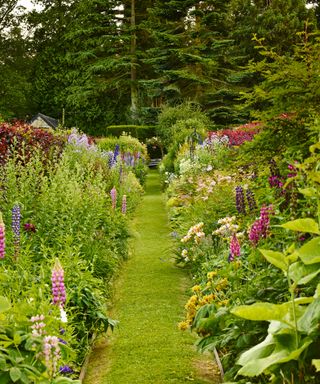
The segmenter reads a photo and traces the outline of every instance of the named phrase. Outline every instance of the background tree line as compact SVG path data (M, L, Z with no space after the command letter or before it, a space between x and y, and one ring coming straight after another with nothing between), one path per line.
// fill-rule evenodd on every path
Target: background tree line
M41 10L29 12L19 8L16 0L9 0L0 5L0 114L5 118L27 118L38 111L59 118L65 108L67 125L76 126L91 134L103 134L106 126L113 124L154 124L162 105L176 105L186 100L197 103L209 117L213 130L249 121L253 102L246 108L241 97L248 90L255 89L263 80L263 72L254 69L258 63L272 61L272 56L261 54L254 36L266 46L271 47L274 54L291 57L302 38L301 32L308 28L309 32L316 32L320 6L318 1L312 1L314 8L307 8L306 0L124 0L34 0ZM255 108L262 108L268 101L255 95Z

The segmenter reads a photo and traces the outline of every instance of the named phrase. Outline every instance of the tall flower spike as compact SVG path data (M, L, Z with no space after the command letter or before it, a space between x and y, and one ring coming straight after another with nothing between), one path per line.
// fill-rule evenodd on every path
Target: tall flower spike
M236 189L236 206L237 210L240 214L244 214L246 213L245 206L245 201L243 188L241 186L237 186Z
M3 259L5 255L5 226L2 218L2 214L0 212L0 259Z
M236 235L237 234L233 234L233 235L230 242L230 250L229 261L233 261L235 257L239 257L241 253L241 250L239 241Z
M257 205L255 199L254 193L248 188L246 191L246 196L248 204L250 211L254 211L257 207Z
M20 206L17 204L15 204L12 209L12 225L13 237L15 252L15 259L17 259L19 253L20 243L20 231L21 213Z
M117 196L117 191L115 187L114 186L110 192L111 199L112 203L112 209L114 210L116 208Z
M62 266L58 259L55 263L55 264L52 270L52 278L51 276L52 286L53 304L58 306L62 308L65 303L66 299L66 295L64 281L64 271Z
M126 214L127 206L127 199L126 195L123 195L122 200L122 213L125 214Z

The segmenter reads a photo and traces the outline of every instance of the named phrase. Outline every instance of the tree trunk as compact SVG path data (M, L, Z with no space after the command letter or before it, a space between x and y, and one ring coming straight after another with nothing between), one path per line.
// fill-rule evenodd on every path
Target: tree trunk
M135 3L135 0L131 0L131 52L130 50L131 56L131 118L133 122L136 122L138 118L138 97L137 76L137 64L136 51L137 41L135 28L136 26Z

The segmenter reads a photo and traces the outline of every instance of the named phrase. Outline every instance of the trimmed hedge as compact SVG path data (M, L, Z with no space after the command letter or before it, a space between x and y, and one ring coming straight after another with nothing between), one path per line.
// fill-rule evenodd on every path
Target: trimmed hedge
M148 138L155 136L155 126L135 125L111 125L113 126L108 126L106 129L106 136L114 136L118 137L122 135L124 131L127 134L137 138L141 141L145 141Z

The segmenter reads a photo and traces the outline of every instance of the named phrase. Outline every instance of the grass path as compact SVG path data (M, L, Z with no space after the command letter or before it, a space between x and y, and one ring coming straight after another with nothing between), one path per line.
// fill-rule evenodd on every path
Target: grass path
M97 346L92 355L84 384L145 384L186 383L190 382L197 384L209 383L204 379L197 378L196 367L206 365L193 347L194 339L190 333L179 331L177 324L183 318L183 307L186 300L185 290L188 285L188 278L183 270L175 268L170 257L170 238L163 198L160 192L159 177L155 171L151 171L148 176L147 190L142 203L138 210L134 226L136 233L132 246L133 254L124 267L116 287L116 294L112 316L119 321L119 325L107 341Z

